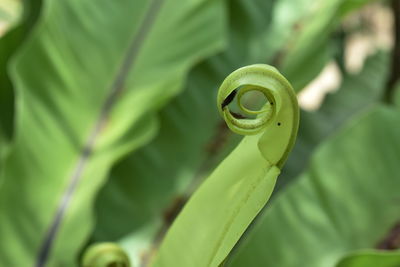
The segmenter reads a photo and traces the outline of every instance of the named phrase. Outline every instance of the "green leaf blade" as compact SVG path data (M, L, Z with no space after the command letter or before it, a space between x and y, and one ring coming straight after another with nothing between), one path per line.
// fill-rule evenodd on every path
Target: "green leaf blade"
M63 264L74 267L78 250L83 244L93 224L91 211L93 199L112 165L125 154L142 145L155 135L157 124L154 115L158 108L181 89L184 76L194 62L222 47L223 43L222 35L223 15L221 2L198 1L182 4L175 1L122 2L74 1L46 1L40 21L34 33L18 54L12 70L12 79L19 95L17 117L18 133L7 160L1 189L0 210L4 218L0 222L1 245L13 248L1 248L0 265L38 266ZM195 39L190 40L189 35L194 29L198 31ZM166 46L175 49L162 49ZM170 16L173 9L175 16ZM40 69L36 64L40 61ZM179 24L179 31L175 30Z
M177 266L217 266L223 261L249 224L251 220L263 207L271 194L279 172L277 167L268 166L259 151L254 149L259 137L247 137L219 166L199 189L182 211L185 216L179 216L165 238L153 266L169 266L173 264ZM206 233L216 233L212 237ZM188 242L182 242L189 238ZM194 230L196 234L191 234Z
M349 255L347 255L340 260L336 267L396 267L400 265L400 251L385 251L371 250L369 251L361 251L349 253Z
M238 248L237 252L228 263L228 266L251 266L255 264L266 266L333 266L335 262L345 254L355 249L374 247L393 225L399 220L398 209L398 164L396 158L400 150L400 128L393 125L400 125L398 110L380 107L373 110L359 120L350 124L328 142L320 147L314 156L310 168L303 175L276 198L260 217L253 230Z

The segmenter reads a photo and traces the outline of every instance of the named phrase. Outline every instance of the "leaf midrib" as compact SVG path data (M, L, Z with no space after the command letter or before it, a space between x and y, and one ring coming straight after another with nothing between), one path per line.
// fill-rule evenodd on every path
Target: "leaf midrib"
M42 267L46 264L62 221L82 177L82 175L89 160L94 146L101 132L106 121L120 94L123 90L125 81L134 64L145 39L152 26L164 0L152 0L140 25L137 33L132 40L124 57L120 69L116 74L111 87L110 86L109 94L105 100L98 117L94 124L93 128L79 155L77 155L78 159L71 175L68 180L68 184L60 200L56 211L52 219L41 244L39 252L37 256L35 266Z

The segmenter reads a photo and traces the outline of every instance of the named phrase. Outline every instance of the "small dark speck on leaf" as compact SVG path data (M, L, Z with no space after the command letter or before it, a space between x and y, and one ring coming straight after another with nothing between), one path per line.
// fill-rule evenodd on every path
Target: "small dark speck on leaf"
M281 124L282 123L278 122L277 125L280 126Z

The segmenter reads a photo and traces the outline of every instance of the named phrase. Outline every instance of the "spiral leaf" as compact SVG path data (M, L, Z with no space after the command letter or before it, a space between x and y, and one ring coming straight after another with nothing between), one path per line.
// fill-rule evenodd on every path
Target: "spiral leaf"
M117 245L113 243L98 243L100 244L95 244L88 248L84 255L82 263L82 267L111 267L109 266L118 267L131 267L130 263L129 258L123 249Z
M220 113L226 122L228 126L233 132L244 135L255 135L265 131L266 135L260 137L259 147L261 152L269 162L282 166L289 152L293 146L297 132L299 116L297 101L294 91L290 84L274 67L263 64L256 64L241 68L233 72L225 79L220 87L217 98L217 105ZM247 108L242 104L242 96L251 91L258 91L262 93L268 101L265 104L260 110L254 111ZM230 110L228 104L234 99L231 100L233 91L237 98L238 106L244 114L251 115L257 115L256 119L241 119L234 116Z
M267 202L272 192L281 169L294 143L297 133L299 117L299 112L295 93L288 81L272 66L257 64L238 69L228 76L221 85L217 98L218 110L231 130L240 134L247 135L213 172L192 196L169 230L151 267L200 267L221 266L239 239L259 212ZM250 91L257 91L262 93L268 101L260 110L250 110L242 104L242 97ZM239 109L251 118L241 118L230 110L230 103L236 99Z

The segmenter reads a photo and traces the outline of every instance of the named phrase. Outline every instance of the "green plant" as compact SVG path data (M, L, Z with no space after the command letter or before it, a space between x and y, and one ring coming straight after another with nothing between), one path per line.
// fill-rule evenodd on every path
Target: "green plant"
M369 40L370 52L360 73L352 73L347 67L349 43L356 36L371 34L376 26L370 18L385 10L384 18L394 15L394 29L398 31L398 0L389 5L383 1L353 0L195 0L191 1L163 0L132 1L78 0L21 1L25 10L20 19L0 14L0 27L3 19L13 23L13 28L0 38L0 266L44 266L49 267L87 265L176 266L229 266L320 267L398 264L398 255L380 250L399 248L396 227L400 219L398 212L399 135L398 38L393 38L393 54L386 45L376 49L371 46L379 36ZM294 91L299 92L317 76L328 62L330 66L336 64L342 80L337 92L327 95L319 108L313 111L301 110L297 140L290 155L297 114L293 105L283 109L290 113L277 120L278 99L285 95L271 93L275 87L223 86L218 98L216 89L227 75L242 66L254 65L238 72L251 70L251 79L260 80L253 72L268 72L269 82L280 76L273 68L253 63L275 65L293 86ZM250 106L258 104L257 97L267 102L258 115ZM288 84L283 78L277 78L275 83ZM370 2L376 2L365 10L360 9ZM250 135L243 138L232 131ZM236 82L236 74L226 81ZM203 215L213 213L212 221ZM359 15L348 17L354 10Z
M268 200L273 190L278 175L290 151L294 144L297 133L299 117L297 101L291 85L273 67L265 65L252 65L237 70L228 76L221 85L217 99L218 109L231 129L240 134L248 135L216 169L193 195L168 232L155 259L154 266L218 266L223 262L250 223ZM258 111L253 111L243 106L241 99L244 94L254 90L262 92L268 102ZM231 112L228 105L234 98L233 92L237 93L238 106L246 115L257 114L256 119L237 119ZM189 235L193 228L198 230ZM187 250L184 256L180 253Z

